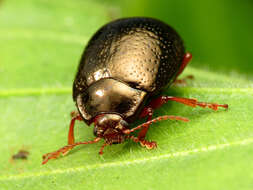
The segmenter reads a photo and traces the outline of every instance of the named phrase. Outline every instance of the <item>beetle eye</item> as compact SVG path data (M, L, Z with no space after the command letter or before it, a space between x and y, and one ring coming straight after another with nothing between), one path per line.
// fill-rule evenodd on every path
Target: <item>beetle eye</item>
M124 120L122 120L124 119L120 120L120 124L124 127L128 128L129 124Z
M103 133L103 129L99 128L101 127L95 126L94 127L93 132L94 136L98 136L102 134Z

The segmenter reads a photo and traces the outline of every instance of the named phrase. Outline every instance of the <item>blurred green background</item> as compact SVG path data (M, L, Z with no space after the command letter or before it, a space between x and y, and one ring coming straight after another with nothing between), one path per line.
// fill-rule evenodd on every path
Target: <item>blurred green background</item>
M244 73L252 79L253 69L253 63L252 59L253 53L253 0L209 0L205 1L199 0L179 0L175 1L169 0L159 0L155 1L149 0L125 0L124 2L118 1L119 7L121 7L123 16L148 16L158 18L166 22L175 28L184 39L187 50L191 51L194 57L193 66L208 68L214 71L219 71L228 73L235 72Z
M58 86L63 85L61 81L64 71L69 70L69 75L64 76L66 86L71 86L73 79L73 75L76 71L76 65L79 60L84 47L90 37L104 24L110 21L121 17L140 16L145 16L154 17L162 20L175 28L182 37L185 43L186 49L193 54L193 60L190 65L194 67L228 75L234 77L242 77L253 80L253 66L252 62L253 50L252 46L253 44L253 1L247 0L210 0L206 1L196 0L183 0L175 1L159 0L155 1L147 0L77 0L67 1L55 0L51 1L47 0L40 0L36 1L26 0L19 1L11 0L2 0L0 12L0 39L3 40L0 53L1 57L0 68L1 89L11 88L36 87L39 81L45 86ZM60 61L57 57L57 54L50 55L56 49L52 48L55 44L47 44L47 39L68 41L70 47L72 46L71 41L80 45L73 47L76 51L69 51L67 46L58 47L57 50L61 51L64 48L63 52L59 52L69 64L64 65L58 64L53 64L54 69L59 71L55 73L54 78L45 79L38 76L37 71L50 75L51 70L47 69L47 65L51 63L53 59ZM37 57L44 49L48 50L38 60ZM34 72L30 72L27 76L27 66L30 65ZM29 39L24 46L21 38ZM41 44L34 43L34 40L44 40ZM16 40L5 43L6 40L16 38ZM18 62L16 56L9 56L10 52L19 57ZM31 54L30 49L33 49L34 56L30 56ZM13 80L8 80L11 74ZM33 62L37 62L36 66ZM13 64L16 62L20 64Z

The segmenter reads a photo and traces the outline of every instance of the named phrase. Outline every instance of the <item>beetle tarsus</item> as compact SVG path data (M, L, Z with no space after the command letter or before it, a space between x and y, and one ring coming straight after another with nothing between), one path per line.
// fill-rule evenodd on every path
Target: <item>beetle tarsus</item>
M146 147L148 149L152 149L157 148L157 143L154 141L141 140L140 143L142 147Z
M222 108L228 109L228 104L221 104L211 103L201 102L197 102L196 105L201 107L204 108L209 108L215 110L215 111L218 110L219 107L224 107Z
M44 155L43 156L43 160L42 164L46 164L50 159L55 159L59 157L60 155L65 156L73 147L70 145L66 145L68 146L65 146L54 152L48 153Z
M182 86L180 85L186 86L187 85L187 81L188 79L193 80L194 78L194 76L192 75L187 75L187 76L181 79L177 79L172 83L175 85L179 85Z
M157 143L154 141L150 141L139 139L140 138L133 136L128 137L135 142L138 143L139 142L142 147L146 147L148 149L152 149L157 148Z

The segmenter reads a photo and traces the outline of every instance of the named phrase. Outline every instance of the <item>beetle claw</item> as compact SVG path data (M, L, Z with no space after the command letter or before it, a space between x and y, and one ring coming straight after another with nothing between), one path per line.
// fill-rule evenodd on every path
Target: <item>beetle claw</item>
M148 149L152 149L157 148L157 143L155 141L151 141L143 140L141 141L140 142L140 143L142 147L146 147Z

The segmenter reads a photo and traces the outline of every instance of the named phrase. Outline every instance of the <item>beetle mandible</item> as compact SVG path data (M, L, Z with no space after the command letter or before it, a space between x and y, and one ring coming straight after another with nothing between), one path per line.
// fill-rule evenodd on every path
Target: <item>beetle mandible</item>
M166 96L155 97L162 89L171 85L182 72L192 57L190 53L186 53L182 40L178 34L174 29L163 22L153 18L135 17L115 20L105 25L96 32L88 43L83 53L73 85L73 99L76 104L78 112L73 112L68 135L68 145L54 152L43 155L43 165L49 160L65 154L76 146L82 144L92 144L104 139L104 143L100 149L99 154L103 154L104 146L121 143L127 139L130 139L139 143L146 148L151 149L157 147L156 142L144 140L150 125L158 121L170 119L175 120L188 121L188 119L183 117L170 115L162 116L152 119L153 111L169 101L175 101L193 107L199 106L205 108L207 107L216 110L220 107L228 108L228 104L222 104L199 102L195 99ZM76 120L83 120L86 124L90 125L94 122L94 131L95 139L91 141L79 142L74 142L74 125ZM147 118L147 122L133 128L129 128L129 124L139 118ZM140 131L137 137L131 133L139 129Z

